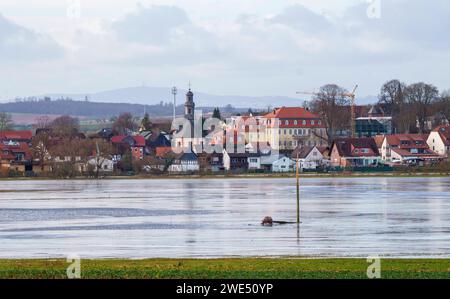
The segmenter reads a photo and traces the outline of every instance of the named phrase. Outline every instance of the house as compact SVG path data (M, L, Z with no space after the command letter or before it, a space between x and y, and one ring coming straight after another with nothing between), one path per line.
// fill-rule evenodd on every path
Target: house
M227 149L223 149L223 165L225 170L229 172L245 172L249 170L250 162L252 169L259 169L261 166L261 156L257 153L249 153L245 151L241 153L236 150L232 151L228 151Z
M266 128L267 127L266 140L274 149L282 151L293 151L298 145L315 146L313 145L322 146L327 144L326 126L320 116L313 113L304 108L298 107L282 107L274 110L270 113L264 116Z
M450 125L441 125L443 126L439 126L432 131L429 135L428 140L427 138L427 143L430 149L441 156L446 157L448 157L450 153Z
M292 154L292 159L299 159L300 167L301 170L316 170L317 168L326 164L324 157L323 152L326 152L326 148L322 147L320 148L316 146L300 146L295 149Z
M148 155L152 155L156 154L156 149L159 148L171 148L172 145L170 140L168 134L164 132L153 132L149 133L148 131L144 131L139 134L145 139L145 154Z
M293 160L288 157L284 155L264 155L266 156L262 156L261 161L262 168L268 171L274 172L277 173L286 172L290 172L293 170L293 166L295 163Z
M376 144L379 151L380 155L382 154L382 150L383 144L385 137L385 135L377 135L373 137L374 140Z
M200 169L200 171L204 173L215 172L219 172L224 170L223 161L223 153L210 153L212 154L204 153L200 153L202 154L198 154L198 158Z
M373 138L338 138L332 144L330 157L331 161L331 166L336 167L367 167L378 166L380 158L379 151Z
M2 165L2 173L4 174L10 171L14 171L23 173L32 170L32 155L31 150L28 143L24 142L11 141L4 141L0 142L0 162Z
M173 160L173 162L170 166L169 168L169 172L176 173L187 173L198 172L199 170L198 156L194 153L180 153L182 154L177 154Z
M419 134L396 134L394 135L388 135L384 138L381 155L383 161L387 163L401 163L426 164L435 162L441 160L442 157L430 149L427 143L427 135Z
M120 160L123 155L128 151L130 151L133 160L142 160L144 156L145 141L144 137L139 135L133 136L127 135L129 136L122 135L111 137L111 141L116 150L117 160Z
M115 164L112 158L93 157L88 160L86 165L86 169L91 169L95 172L99 171L101 173L112 173L114 170L114 166Z

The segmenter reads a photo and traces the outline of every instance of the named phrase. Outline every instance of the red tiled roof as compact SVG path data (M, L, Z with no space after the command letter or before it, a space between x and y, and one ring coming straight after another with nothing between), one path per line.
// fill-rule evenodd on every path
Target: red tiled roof
M281 107L283 108L278 108L276 109L272 112L263 116L266 118L271 118L290 119L319 119L321 118L317 115L312 113L304 108L298 107Z
M137 135L138 136L133 136L134 141L135 139L136 145L136 146L141 147L145 147L146 144L145 139L143 136Z
M378 135L373 137L376 144L378 148L381 148L384 141L385 137L384 135Z
M139 135L135 136L129 136L131 137L133 138L136 144L135 146L140 147L144 147L146 143L145 142L145 138L142 136ZM124 135L117 135L119 136L114 136L111 138L111 142L114 143L123 143L123 140L128 137L128 136Z
M0 140L31 140L32 138L32 131L1 131L0 134Z
M265 118L270 119L277 119L280 121L279 126L281 128L324 128L326 127L320 116L300 107L283 107L276 109L272 112L264 116ZM272 120L272 124L268 124L268 126L272 125L273 127L275 124ZM288 121L288 124L285 122ZM297 124L294 122L297 121Z
M394 135L388 135L386 136L388 144L391 146L396 146L404 149L415 148L428 149L429 147L427 143L427 135L421 134L396 134ZM407 144L402 144L402 141L406 141L409 143ZM420 142L422 144L416 144L416 141Z
M156 150L156 156L159 157L165 157L168 153L172 152L172 147L157 147Z
M119 136L114 136L111 138L111 142L114 143L122 143L123 139L127 136L121 135L117 135Z

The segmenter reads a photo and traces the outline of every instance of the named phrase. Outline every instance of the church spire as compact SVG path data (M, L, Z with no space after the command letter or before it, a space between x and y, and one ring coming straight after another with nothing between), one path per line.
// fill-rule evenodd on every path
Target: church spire
M191 121L195 120L194 119L194 114L195 106L194 99L194 95L191 89L191 83L189 80L189 90L186 95L185 110L185 118Z

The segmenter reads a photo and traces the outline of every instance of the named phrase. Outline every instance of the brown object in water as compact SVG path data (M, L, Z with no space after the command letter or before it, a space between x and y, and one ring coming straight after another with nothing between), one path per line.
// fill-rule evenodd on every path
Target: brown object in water
M272 217L268 216L266 216L263 220L261 224L264 226L271 226L273 225L273 221Z

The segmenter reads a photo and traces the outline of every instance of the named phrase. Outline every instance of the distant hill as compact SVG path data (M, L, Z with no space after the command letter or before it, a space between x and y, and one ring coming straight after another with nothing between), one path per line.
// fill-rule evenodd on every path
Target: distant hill
M161 102L173 102L173 97L170 87L154 87L140 86L138 87L133 87L104 91L96 93L62 94L53 93L35 96L39 98L49 97L53 99L64 98L70 98L74 100L83 101L87 96L90 102L131 103L149 105L155 105ZM196 106L211 107L222 107L229 104L239 108L265 109L269 106L273 107L299 105L303 104L303 99L294 97L278 96L253 96L215 95L194 91ZM179 89L177 97L177 103L184 103L186 90Z
M173 105L166 103L155 105L127 104L128 103L108 103L81 101L64 100L38 100L34 101L11 102L0 104L0 111L4 112L24 114L47 115L67 115L91 118L109 118L125 112L129 112L136 116L142 116L146 112L152 117L164 117L173 115ZM238 113L246 112L248 110L229 107L222 107L221 112ZM199 107L206 113L212 112L215 107ZM183 106L177 106L177 114L181 116L184 112Z

